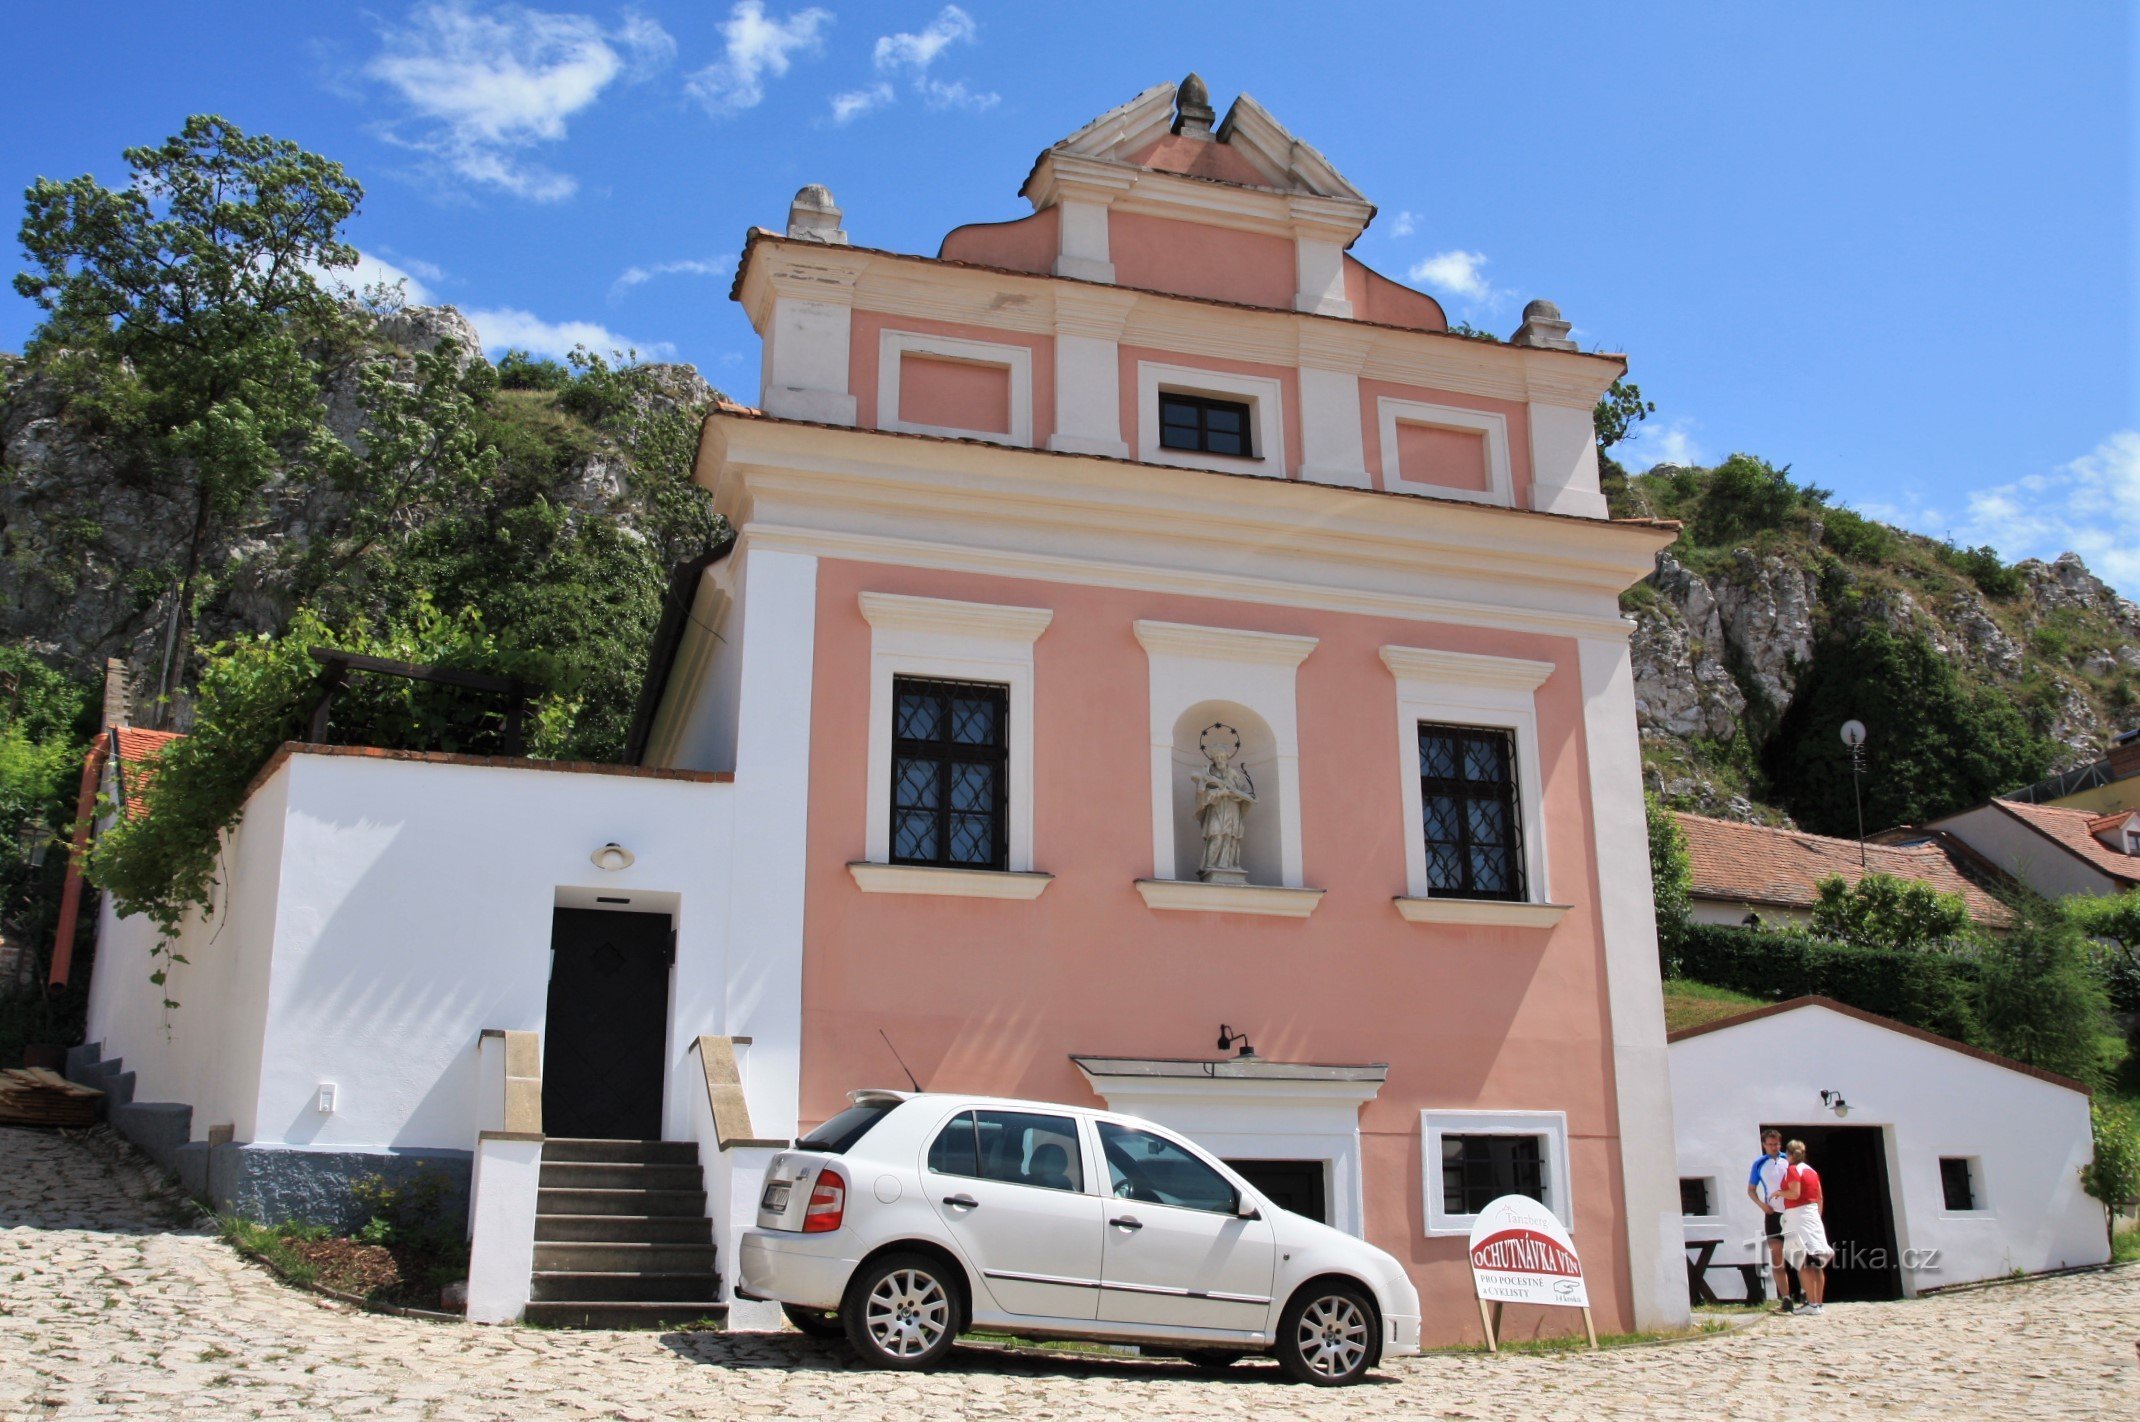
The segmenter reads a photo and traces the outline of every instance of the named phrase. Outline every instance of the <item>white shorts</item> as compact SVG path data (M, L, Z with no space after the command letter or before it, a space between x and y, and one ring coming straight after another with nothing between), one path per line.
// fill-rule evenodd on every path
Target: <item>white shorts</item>
M1825 1266L1834 1253L1826 1235L1821 1213L1817 1206L1806 1205L1788 1208L1783 1215L1783 1241L1786 1262L1793 1268L1804 1268L1809 1262L1816 1267Z

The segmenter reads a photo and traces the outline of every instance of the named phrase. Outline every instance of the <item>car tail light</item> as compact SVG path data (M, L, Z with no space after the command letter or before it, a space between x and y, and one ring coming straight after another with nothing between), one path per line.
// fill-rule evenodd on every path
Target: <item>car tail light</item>
M812 1188L803 1221L803 1232L830 1232L840 1229L843 1223L847 1183L836 1170L828 1167L821 1170Z

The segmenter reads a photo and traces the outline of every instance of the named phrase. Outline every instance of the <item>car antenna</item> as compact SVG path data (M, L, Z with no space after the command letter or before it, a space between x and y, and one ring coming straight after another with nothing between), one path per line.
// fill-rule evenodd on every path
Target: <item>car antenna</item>
M885 1041L888 1048L908 1078L913 1091L918 1094L922 1094L922 1089L911 1070L904 1061L884 1030L880 1027L880 1035Z

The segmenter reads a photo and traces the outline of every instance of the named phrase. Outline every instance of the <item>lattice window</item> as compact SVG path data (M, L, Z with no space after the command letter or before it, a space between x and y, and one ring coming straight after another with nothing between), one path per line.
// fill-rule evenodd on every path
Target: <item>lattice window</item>
M1006 687L1002 685L894 677L891 856L894 863L1001 870L1008 868L1006 800L1008 748Z
M1467 898L1521 901L1526 897L1513 735L1506 730L1421 723L1418 730L1422 821L1430 893Z
M1550 1207L1547 1197L1544 1140L1536 1135L1491 1134L1446 1134L1441 1137L1442 1159L1443 1211L1452 1216L1476 1215L1495 1199L1508 1194L1524 1195Z

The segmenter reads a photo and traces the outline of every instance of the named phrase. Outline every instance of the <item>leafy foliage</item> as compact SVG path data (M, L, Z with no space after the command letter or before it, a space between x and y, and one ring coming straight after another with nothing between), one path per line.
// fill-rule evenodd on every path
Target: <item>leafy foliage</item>
M1678 976L1772 1001L1807 995L1826 995L1861 1009L1971 1044L1986 1045L1976 1018L1978 964L1971 957L1949 953L1860 947L1833 942L1799 930L1696 924L1690 928L1680 958Z
M1941 544L1939 555L1948 565L1965 574L1987 595L2003 599L2019 596L2025 586L2025 581L2018 570L2002 561L1994 548L1988 545L1971 548L1957 547L1951 544Z
M1621 377L1615 381L1594 407L1593 416L1596 439L1600 450L1608 450L1628 437L1636 423L1643 421L1657 410L1654 402L1646 401L1638 384Z
M2117 1212L2140 1199L2140 1117L2130 1105L2097 1100L2091 1104L2093 1159L2081 1174L2085 1191L2092 1197L2104 1203L2107 1216L2114 1218Z
M564 365L547 358L537 358L527 351L515 348L507 350L497 363L496 371L500 388L511 390L559 391L572 383L572 374Z
M1972 926L1966 904L1960 896L1943 893L1922 883L1872 872L1853 885L1837 874L1820 881L1811 920L1815 931L1834 940L1862 947L1907 949L1928 947L1965 938Z
M1950 659L1937 652L1924 637L1872 625L1850 634L1832 625L1815 646L1814 655L1790 706L1764 751L1763 766L1787 807L1803 826L1818 833L1853 836L1857 825L1848 752L1837 733L1844 720L1859 719L1869 728L1862 785L1864 820L1867 827L1924 823L2040 777L2052 763L2053 747L2034 733L2013 703L1990 688L1964 689Z
M1669 977L1691 924L1692 871L1684 835L1672 813L1645 789L1644 795L1646 823L1659 951Z
M1754 456L1735 453L1711 471L1695 514L1693 531L1700 542L1713 545L1730 544L1765 529L1783 526L1793 513L1810 503L1817 503L1817 491L1801 488L1790 481L1788 465L1780 469Z
M2072 921L2051 903L2035 898L2019 906L2017 924L1988 944L1982 956L1977 1011L1987 1047L2021 1061L2090 1083L2102 1076L2102 1039L2107 1020L2107 1000L2102 984L2091 969L2084 937Z

